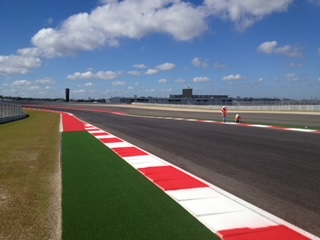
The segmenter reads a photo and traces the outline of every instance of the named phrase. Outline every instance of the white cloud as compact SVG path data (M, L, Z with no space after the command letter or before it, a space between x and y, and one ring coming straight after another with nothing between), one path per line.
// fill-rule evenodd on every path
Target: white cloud
M40 87L38 86L30 86L28 89L31 91L36 91L40 89Z
M300 47L295 47L291 45L287 45L280 47L278 47L278 45L277 41L268 41L270 42L265 42L259 45L257 49L260 52L267 54L279 54L284 55L290 57L299 57L302 55Z
M147 66L143 64L134 64L132 67L134 68L143 69L147 68Z
M228 67L227 65L223 64L215 63L214 66L215 69L224 69Z
M41 66L42 62L39 56L44 57L51 58L77 54L82 51L89 51L106 46L115 47L119 46L122 38L140 39L151 34L163 34L171 36L178 41L189 41L199 36L208 29L206 19L211 16L226 19L234 22L239 29L244 29L266 16L276 12L285 12L294 0L272 0L268 1L262 0L205 0L203 4L198 6L189 2L178 0L159 0L155 1L145 0L100 0L101 5L97 7L90 12L86 12L73 15L63 21L60 25L53 28L45 28L41 29L33 36L31 40L33 47L20 49L17 51L18 55L4 56L0 56L0 75L21 74L26 74L32 69ZM274 47L272 53L277 53L289 56L301 56L300 49L289 45L282 47ZM209 65L205 62L195 57L193 64L199 67L206 67ZM133 68L148 68L143 64L134 64ZM163 66L163 70L168 70L173 69L173 65ZM320 0L309 0L310 3L318 3ZM53 19L49 17L48 22L52 25ZM216 65L216 68L225 67ZM69 77L76 78L74 75Z
M161 84L166 84L167 83L167 79L160 79L158 82Z
M208 67L208 63L203 61L196 57L196 59L195 57L192 61L192 65L196 67L199 67L204 68Z
M31 84L31 82L27 80L16 80L18 81L14 81L11 85L14 87L18 87L20 88L29 87Z
M154 75L159 73L159 70L157 69L149 69L144 73L147 75Z
M30 56L22 56L18 55L2 56L0 54L0 75L7 76L7 75L16 74L24 74L28 73L31 69L41 66L42 62L39 58L37 58Z
M286 76L285 77L289 78L296 77L296 74L294 73L288 73L284 75Z
M51 58L77 54L82 51L91 51L105 46L116 47L120 45L120 40L124 38L140 39L151 34L161 34L168 35L179 41L189 41L203 34L208 28L206 21L211 16L233 21L238 29L245 29L264 17L273 13L286 11L293 0L272 0L268 1L262 0L204 0L203 5L197 5L186 1L176 0L158 0L154 1L146 0L100 0L100 5L91 11L72 15L55 27L41 29L30 39L34 47L18 49L17 55L0 56L0 75L25 74L34 68L41 66L42 62L40 57ZM272 52L289 56L301 56L300 48L288 45L283 47L275 47ZM195 57L193 64L199 67L207 67L208 63ZM70 79L87 79L79 72L79 76L69 75ZM136 64L132 67L141 69L148 68L143 64ZM318 3L320 0L309 0L310 3ZM49 25L53 23L53 18L48 18ZM170 65L161 67L167 67L170 71ZM216 64L216 68L221 67Z
M72 93L77 94L81 94L86 93L86 90L82 89L78 89L80 90L76 90L72 91Z
M145 89L145 92L150 93L151 92L152 93L156 91L154 88L150 88L152 89Z
M178 83L184 83L188 81L184 79L183 79L176 79L175 82Z
M122 81L113 81L112 84L114 86L122 86L126 85L126 83Z
M94 73L91 71L87 71L87 72L80 73L82 72L77 72L71 75L68 75L67 78L71 80L85 80L89 79L96 80L113 80L117 78L120 74L112 71L99 71L95 73Z
M174 69L176 66L175 64L171 63L170 63L166 62L168 63L164 63L162 64L157 66L156 68L162 71L166 71Z
M259 51L267 54L271 54L274 53L275 49L278 44L276 41L271 41L273 42L265 42L261 44L260 45L257 49Z
M221 79L223 80L226 81L234 81L243 80L246 78L244 77L239 74L234 75L230 74L232 75L225 76Z
M312 4L319 6L320 6L320 0L308 0L309 3Z
M55 81L49 78L42 78L44 79L39 79L34 82L41 84L48 85L48 84L51 85L55 83Z
M206 77L195 77L193 80L194 83L198 83L209 82L210 80L210 78Z
M21 48L23 49L18 49L17 52L19 55L27 57L40 57L42 53L41 52L38 48Z
M128 71L128 74L135 76L140 76L141 74L141 72L137 71Z
M47 23L51 25L52 23L53 25L54 19L51 17L47 19Z
M149 1L151 0L125 0L123 1L103 1L105 5L99 6L90 13L81 13L71 16L62 23L62 25L56 28L45 28L38 31L32 38L32 42L45 56L49 58L75 54L81 51L89 51L107 45L112 47L116 47L120 44L119 39L124 37L134 39L140 39L152 33L162 33L171 35L175 40L182 41L190 40L202 34L207 28L205 21L206 15L202 8L194 7L192 4L177 0Z
M294 0L267 0L269 1L261 0L205 0L204 3L207 7L210 14L217 17L232 21L236 24L237 29L243 30L251 26L256 22L269 15L276 12L285 12L293 1Z
M42 78L44 79L32 80L16 80L12 82L9 84L7 83L3 84L3 92L4 92L8 95L12 95L16 96L27 97L33 96L34 97L56 97L54 91L54 87L55 81L51 79L47 78Z
M85 83L85 86L88 87L95 87L95 84L91 83L93 82L91 82Z
M304 65L305 64L295 63L290 63L285 65L289 68L292 68L303 67Z
M289 74L285 74L284 76L288 82L297 82L302 80L299 76L294 73L287 73Z

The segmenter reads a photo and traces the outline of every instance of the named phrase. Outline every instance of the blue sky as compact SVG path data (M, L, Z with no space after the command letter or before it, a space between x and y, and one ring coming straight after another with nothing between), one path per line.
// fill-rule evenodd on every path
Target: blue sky
M167 97L171 94L181 94L183 88L193 88L193 93L198 95L205 94L228 95L232 97L270 97L300 99L320 99L320 0L216 0L194 1L166 0L100 0L95 1L63 0L0 0L0 95L8 96L64 98L66 88L70 88L72 98L97 98L143 96Z

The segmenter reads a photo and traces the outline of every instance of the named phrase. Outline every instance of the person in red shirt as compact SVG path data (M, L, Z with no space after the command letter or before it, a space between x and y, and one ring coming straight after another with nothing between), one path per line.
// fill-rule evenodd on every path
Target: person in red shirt
M223 106L221 111L222 115L222 118L223 122L226 122L227 112L227 108L224 106Z

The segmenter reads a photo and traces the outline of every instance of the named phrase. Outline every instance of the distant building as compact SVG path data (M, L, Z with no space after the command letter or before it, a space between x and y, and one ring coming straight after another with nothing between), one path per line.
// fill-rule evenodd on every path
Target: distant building
M169 98L158 98L147 96L149 97L138 97L135 95L134 97L130 98L125 97L121 98L117 97L108 99L105 102L130 104L134 102L140 103L171 104L180 104L203 105L231 105L233 100L229 98L228 95L193 95L193 93L192 88L182 89L182 95L170 95Z
M183 89L182 92L182 97L185 98L192 98L193 92L192 94L192 89L190 88L186 89Z
M165 104L170 104L193 105L221 105L219 106L228 105L251 105L255 104L260 105L270 105L281 104L282 100L278 98L257 98L247 97L241 98L239 95L235 98L230 97L227 95L193 95L193 88L182 89L182 95L171 95L167 98L158 98L149 96L147 97L138 97L135 95L132 97L114 97L106 100L107 103L123 104L140 103Z

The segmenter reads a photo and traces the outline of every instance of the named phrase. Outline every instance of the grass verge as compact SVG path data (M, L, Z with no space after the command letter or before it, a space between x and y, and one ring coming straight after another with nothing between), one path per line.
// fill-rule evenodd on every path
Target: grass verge
M0 239L15 240L59 239L59 222L60 220L59 209L61 205L59 201L61 194L59 191L60 187L59 156L60 137L59 128L59 114L47 113L35 111L25 111L30 116L23 120L0 125Z
M63 213L63 231L62 235L64 240L75 239L110 239L114 240L121 239L139 240L150 239L156 240L171 239L179 240L198 239L220 239L211 232L162 191L109 149L88 133L84 132L62 134L63 146L62 161L63 185L62 209Z

